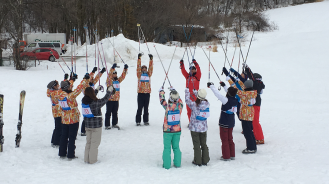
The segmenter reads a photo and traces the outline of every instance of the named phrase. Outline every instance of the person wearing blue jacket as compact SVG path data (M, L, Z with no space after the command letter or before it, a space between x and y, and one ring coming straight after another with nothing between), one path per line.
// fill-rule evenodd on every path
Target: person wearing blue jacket
M227 88L227 87L224 82L220 82L221 85L227 92L226 96L221 95L212 82L208 82L207 85L213 92L216 97L222 102L221 112L219 120L220 132L220 136L222 143L222 155L221 160L227 161L231 160L235 160L235 144L234 144L232 132L235 125L235 117L234 113L238 112L237 111L238 100L235 97L237 93L238 90L236 88L232 87Z

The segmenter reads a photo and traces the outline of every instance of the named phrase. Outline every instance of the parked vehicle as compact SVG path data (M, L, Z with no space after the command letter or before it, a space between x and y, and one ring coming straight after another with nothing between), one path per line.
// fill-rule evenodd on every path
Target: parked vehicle
M59 55L57 51L51 48L39 48L29 52L22 52L20 55L21 58L26 61L35 59L40 60L48 60L53 62L57 59L59 59Z
M24 51L30 52L38 48L51 48L57 51L57 53L62 53L61 47L61 43L44 42L33 42L35 43L31 43L26 47L25 47Z
M24 40L20 40L19 42L20 47L20 51L23 52L25 47L32 43L42 42L53 43L60 43L60 46L61 50L57 49L56 49L60 55L63 51L64 54L67 49L66 46L66 34L64 33L29 33L23 35ZM52 47L51 45L50 47ZM29 49L28 51L30 51Z

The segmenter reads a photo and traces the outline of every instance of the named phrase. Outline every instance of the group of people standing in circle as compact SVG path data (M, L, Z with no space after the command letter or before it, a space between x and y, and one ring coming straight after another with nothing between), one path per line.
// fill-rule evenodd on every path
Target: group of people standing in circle
M108 73L106 82L107 86L106 93L104 97L99 100L96 96L99 90L104 90L101 86L95 87L100 78L107 70L104 68L101 70L96 67L91 72L86 74L78 86L73 91L73 85L78 76L72 72L71 75L65 74L64 79L60 84L55 80L50 82L47 86L47 95L51 100L53 116L55 121L55 127L51 140L52 146L59 149L58 155L63 159L67 158L70 160L77 158L75 155L75 142L79 128L80 114L76 98L81 92L85 93L81 103L82 107L83 122L81 126L81 135L86 137L86 144L84 158L84 162L92 164L97 162L98 150L101 140L103 120L101 109L106 104L105 125L105 130L113 128L121 129L118 125L118 114L120 95L120 84L125 78L129 67L125 63L124 70L119 78L116 69L117 65L115 62ZM221 87L225 89L226 95L221 95L212 82L208 82L207 85L222 104L219 119L220 138L222 142L222 155L221 160L226 161L235 160L235 146L232 133L235 123L235 113L242 123L243 133L246 140L246 149L241 153L248 154L257 152L257 144L264 144L264 138L261 126L259 123L259 115L261 100L260 96L265 88L261 75L252 72L248 66L244 64L242 73L240 74L231 67L228 72L224 66L223 70L230 85L226 85L224 82L220 82ZM208 92L204 89L199 89L199 85L201 77L201 70L199 65L194 58L188 72L186 71L183 59L179 62L182 73L186 80L185 101L189 123L188 127L191 132L194 152L194 157L192 164L199 166L206 166L210 160L209 153L209 149L207 145L207 133L208 127L207 122L210 112L219 113L219 110L212 110L210 104L206 98ZM165 112L163 123L163 142L164 146L163 155L163 167L167 169L171 168L171 148L174 153L173 167L181 167L181 152L179 146L181 131L181 115L184 105L177 90L171 86L168 100L166 102L165 93L162 85L159 90L159 98L161 106L164 108ZM149 53L149 66L143 65L141 63L142 54L138 54L137 67L138 88L137 89L137 101L138 107L135 120L137 126L141 126L142 121L145 126L149 126L149 116L148 109L150 100L151 86L151 77L153 73L153 56ZM94 75L98 69L98 75ZM111 119L112 115L112 126L110 125Z

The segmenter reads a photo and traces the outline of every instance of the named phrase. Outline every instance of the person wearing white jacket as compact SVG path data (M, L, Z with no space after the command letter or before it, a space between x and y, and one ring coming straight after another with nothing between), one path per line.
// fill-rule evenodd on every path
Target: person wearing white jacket
M194 90L194 95L198 98L194 101L193 102L190 98L190 92L188 88L186 88L185 93L185 99L186 105L192 110L191 114L189 126L189 131L190 129L194 148L194 159L192 162L192 164L199 166L203 165L206 166L210 159L209 156L209 151L208 147L206 143L207 137L207 132L208 128L207 123L207 119L210 115L209 108L210 105L206 98L207 93L205 89L199 89L198 91Z

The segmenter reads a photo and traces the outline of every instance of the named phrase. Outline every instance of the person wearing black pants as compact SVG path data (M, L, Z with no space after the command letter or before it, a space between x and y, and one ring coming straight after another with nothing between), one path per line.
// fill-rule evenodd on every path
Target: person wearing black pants
M118 66L116 65L118 64L114 63L109 72L106 82L107 87L112 86L114 87L116 91L114 95L111 96L106 104L105 124L105 130L107 130L111 129L110 122L111 116L112 114L112 128L116 128L120 131L120 127L116 124L118 124L118 114L120 95L120 85L125 78L128 70L128 65L126 64L124 65L124 69L120 77L118 79L117 75L117 71L114 69Z
M66 148L66 144L67 145L67 149L59 149L59 154L62 158L63 157L67 156L67 158L75 158L75 147L76 149L75 142L78 131L79 125L79 123L76 123L72 124L62 124L62 136L63 138L61 139L60 148L61 146Z
M137 96L138 107L135 120L136 121L136 125L139 126L141 125L141 120L142 110L144 107L143 121L145 126L149 125L149 121L148 114L149 116L148 109L150 99L151 87L150 81L151 83L151 78L153 71L153 57L150 53L149 56L150 60L149 63L149 67L148 69L146 65L141 66L141 60L142 54L138 54L137 70L138 86L138 98Z
M244 132L243 134L246 140L247 150L257 150L256 144L256 140L253 132L253 128L252 121L248 121L242 120L242 124L243 132Z
M119 105L119 101L108 101L106 104L106 110L105 121L105 125L106 129L110 129L110 125L111 113L112 115L112 126L115 127L117 125L118 121L118 113Z
M149 122L149 115L148 110L150 98L150 93L138 93L137 101L138 103L138 108L136 116L136 122L141 122L141 117L143 108L144 108L143 119L144 124L146 123L144 122Z
M55 123L55 129L54 129L52 137L51 142L54 146L55 147L59 147L61 135L62 135L62 126L61 117L56 117L55 119L54 117Z

